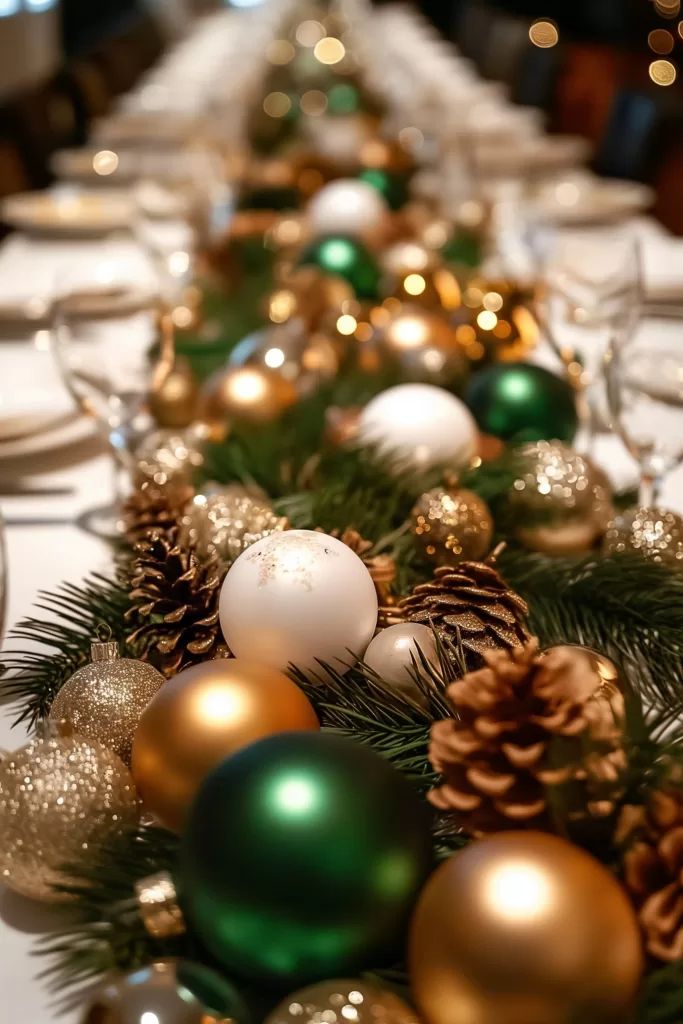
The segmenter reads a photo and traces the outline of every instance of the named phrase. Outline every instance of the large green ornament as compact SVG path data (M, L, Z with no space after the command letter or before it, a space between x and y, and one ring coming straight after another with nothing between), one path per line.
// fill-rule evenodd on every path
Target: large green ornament
M326 273L342 277L351 285L359 298L376 298L380 281L380 270L374 258L362 242L357 239L341 235L328 235L316 239L302 254L300 264L312 264Z
M258 741L224 761L204 782L189 817L181 848L180 876L183 905L191 926L208 951L231 973L263 983L293 985L390 963L402 953L406 926L416 898L433 862L427 807L406 779L374 751L350 740L328 734L288 733Z
M396 210L401 208L407 203L409 196L408 180L405 174L389 171L382 168L368 167L359 172L358 177L372 186L381 194L391 209Z
M540 366L520 362L495 365L477 373L472 379L466 397L467 402L480 428L483 432L505 440L530 441L555 439L569 443L574 437L578 424L574 392L568 383Z

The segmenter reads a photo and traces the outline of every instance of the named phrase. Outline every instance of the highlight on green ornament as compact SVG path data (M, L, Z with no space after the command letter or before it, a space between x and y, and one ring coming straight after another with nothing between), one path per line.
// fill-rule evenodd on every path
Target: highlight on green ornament
M324 272L342 277L352 286L358 298L377 298L381 274L375 259L365 245L357 239L341 235L330 235L315 240L303 253L300 259L300 265L314 265Z
M481 371L472 378L465 398L481 430L486 433L507 441L561 440L569 444L576 433L578 421L574 391L567 382L540 366L520 362L496 365Z

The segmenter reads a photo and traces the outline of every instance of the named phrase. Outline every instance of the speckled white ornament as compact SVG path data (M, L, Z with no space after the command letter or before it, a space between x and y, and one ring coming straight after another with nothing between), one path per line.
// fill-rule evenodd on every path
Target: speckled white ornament
M236 560L224 580L220 600L220 623L226 642L236 657L256 660L283 670L291 663L304 671L319 670L319 659L337 668L364 652L375 630L378 612L378 603L374 584L362 560L342 542L323 533L303 529L272 534L253 545Z
M389 388L372 399L365 407L360 418L358 439L361 444L376 446L381 453L395 456L397 463L423 469L442 465L457 468L465 466L476 453L477 429L474 419L462 401L444 389L432 385L415 383Z
M371 642L363 659L366 665L378 675L386 685L421 703L424 703L424 695L415 682L415 662L419 670L422 663L420 653L434 666L438 668L439 662L437 647L433 632L428 626L418 623L406 622L387 627L378 633Z
M342 179L332 182L320 189L309 203L307 209L308 222L313 235L340 234L358 236L372 235L383 228L389 213L388 206L379 192L371 185L361 180L353 179Z

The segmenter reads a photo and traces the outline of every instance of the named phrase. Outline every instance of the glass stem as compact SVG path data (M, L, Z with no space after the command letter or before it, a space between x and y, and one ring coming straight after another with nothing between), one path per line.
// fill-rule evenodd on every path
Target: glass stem
M660 480L653 474L646 471L642 471L640 480L639 491L639 504L643 507L652 507L657 505L660 487Z

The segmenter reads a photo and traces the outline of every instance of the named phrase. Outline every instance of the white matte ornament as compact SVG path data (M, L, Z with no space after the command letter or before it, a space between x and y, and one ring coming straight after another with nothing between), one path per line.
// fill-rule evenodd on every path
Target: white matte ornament
M361 444L376 446L383 454L395 456L399 465L407 465L420 470L442 465L457 468L464 467L476 453L478 431L473 417L462 401L444 389L432 385L415 383L400 385L381 392L366 405L360 417L358 439Z
M235 657L256 660L279 669L286 669L290 663L303 670L320 671L319 659L339 669L340 661L349 664L352 652L358 657L364 652L375 630L378 612L378 602L374 584L362 560L342 542L323 533L303 529L270 534L250 547L234 562L223 583L220 599L220 623L226 642Z
M328 184L320 189L308 204L307 213L310 228L314 235L337 234L356 236L372 235L383 228L389 212L387 204L379 192L371 185L361 180L351 179L341 179Z
M421 666L420 651L430 664L438 668L439 662L437 647L433 632L427 625L407 622L388 627L379 632L371 642L364 656L364 663L377 674L389 688L394 689L419 702L424 704L424 695L415 682L415 662L419 670Z

